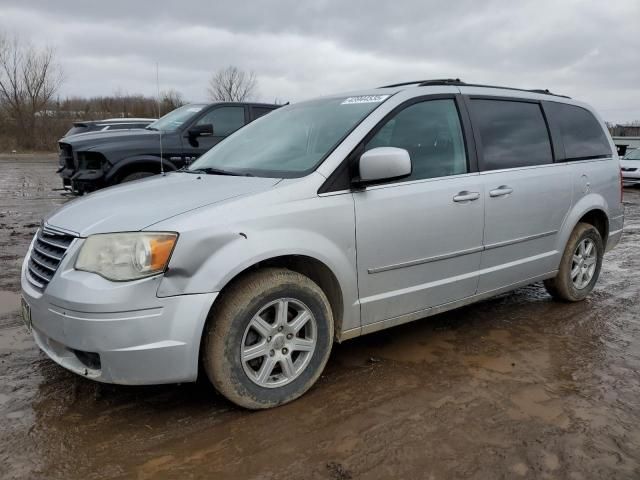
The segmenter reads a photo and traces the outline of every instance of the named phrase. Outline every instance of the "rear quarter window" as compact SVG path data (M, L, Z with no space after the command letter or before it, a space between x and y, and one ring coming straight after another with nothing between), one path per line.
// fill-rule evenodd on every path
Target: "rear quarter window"
M554 102L548 102L545 106L545 110L559 130L564 146L566 160L578 160L610 157L612 153L608 139L601 126L592 113L582 107Z
M553 163L553 155L547 126L539 104L519 101L484 99L471 99L471 105L474 127L478 132L482 149L480 164L481 170L492 170L549 164Z

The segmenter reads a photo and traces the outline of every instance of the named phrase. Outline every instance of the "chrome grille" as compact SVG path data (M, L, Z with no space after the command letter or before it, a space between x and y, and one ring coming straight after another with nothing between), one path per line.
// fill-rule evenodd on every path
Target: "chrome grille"
M35 240L28 263L27 278L33 285L41 289L45 288L53 277L61 261L70 245L75 237L61 232L54 231L45 227L37 232Z

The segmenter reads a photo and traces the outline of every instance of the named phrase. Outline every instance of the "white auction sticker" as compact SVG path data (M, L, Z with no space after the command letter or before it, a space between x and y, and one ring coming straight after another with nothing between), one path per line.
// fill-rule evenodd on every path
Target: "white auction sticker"
M350 97L346 99L341 103L342 105L349 104L374 103L378 103L383 101L391 95L363 95L361 96Z

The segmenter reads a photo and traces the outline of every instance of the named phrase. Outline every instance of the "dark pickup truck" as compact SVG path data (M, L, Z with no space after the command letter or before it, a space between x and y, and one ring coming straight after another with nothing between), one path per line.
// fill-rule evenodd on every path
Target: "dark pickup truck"
M59 142L59 173L62 179L64 188L80 195L94 190L160 173L160 158L165 171L172 171L186 166L223 139L241 127L279 107L279 105L254 103L226 103L190 104L174 110L143 129L81 134L63 138Z

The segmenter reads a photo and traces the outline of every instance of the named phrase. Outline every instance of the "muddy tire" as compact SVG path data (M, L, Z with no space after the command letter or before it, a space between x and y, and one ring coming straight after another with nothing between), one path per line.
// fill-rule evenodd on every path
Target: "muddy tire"
M155 173L146 171L142 171L140 172L135 172L125 176L120 180L120 183L124 183L137 180L155 175L157 174Z
M549 294L557 299L570 302L575 302L583 300L591 293L598 279L604 253L604 246L602 238L599 232L594 226L584 223L579 223L573 231L568 241L560 263L560 267L556 277L544 281L544 285Z
M249 274L228 287L212 310L206 325L202 345L202 364L210 381L218 391L235 404L250 409L263 409L285 404L301 396L317 381L325 366L331 350L333 337L333 316L327 297L317 284L304 275L285 269L268 268Z

